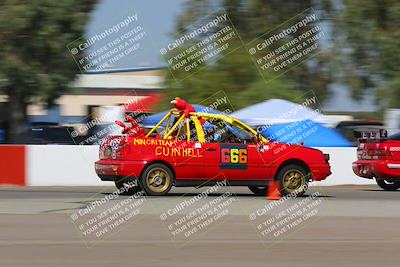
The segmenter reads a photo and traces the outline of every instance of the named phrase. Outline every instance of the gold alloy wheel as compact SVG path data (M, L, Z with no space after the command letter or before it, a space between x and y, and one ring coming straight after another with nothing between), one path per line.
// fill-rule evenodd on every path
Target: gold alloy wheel
M298 190L302 190L306 183L306 178L304 174L301 171L297 170L289 170L284 174L283 185L285 189L291 193L292 192L294 192Z
M168 189L171 183L171 178L169 174L162 168L152 168L148 173L146 177L146 181L148 188L152 191L157 193L161 193Z

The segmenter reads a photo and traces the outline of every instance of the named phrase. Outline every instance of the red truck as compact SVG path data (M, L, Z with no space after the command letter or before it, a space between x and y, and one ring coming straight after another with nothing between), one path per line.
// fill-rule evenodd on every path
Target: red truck
M147 132L143 132L131 119L133 126L124 126L122 122L117 123L123 127L123 135L115 136L109 136L101 142L99 154L100 158L95 164L96 173L104 181L114 181L117 187L121 189L129 182L136 180L137 187L132 190L143 189L147 195L164 195L168 193L172 186L181 187L196 187L212 185L219 181L226 181L229 186L248 186L251 191L257 195L265 195L269 181L278 180L282 195L291 194L297 196L302 195L307 190L309 181L318 181L323 180L330 175L329 155L312 148L275 142L269 142L255 130L237 119L220 114L210 114L172 109L154 128Z
M359 142L357 150L357 161L353 162L352 167L355 174L361 177L371 179L375 178L378 185L384 190L393 191L400 188L400 133L392 136L388 137L386 131L382 129L375 131L364 133L364 137Z

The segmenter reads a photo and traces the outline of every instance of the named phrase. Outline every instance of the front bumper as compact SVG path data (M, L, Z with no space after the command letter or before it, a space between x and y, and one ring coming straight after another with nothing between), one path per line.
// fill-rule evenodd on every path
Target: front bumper
M367 178L371 179L375 177L380 178L385 178L385 180L400 180L400 163L391 161L381 160L358 160L352 163L353 172L360 177Z
M95 162L95 171L96 173L102 181L112 181L119 180L122 178L128 177L137 178L140 174L144 163L133 161L129 161L107 160L100 160Z

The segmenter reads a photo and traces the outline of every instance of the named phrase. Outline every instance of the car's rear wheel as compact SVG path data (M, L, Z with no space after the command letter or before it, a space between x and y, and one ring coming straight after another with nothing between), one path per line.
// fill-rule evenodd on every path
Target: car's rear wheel
M394 191L399 189L400 187L400 182L398 181L388 181L383 179L377 178L376 177L376 181L378 185L378 186L387 191Z
M173 175L170 169L164 164L157 163L149 166L144 170L140 178L140 183L143 189L147 195L157 196L166 195L170 190L173 184Z
M120 194L125 195L132 195L142 190L142 188L136 183L138 182L133 179L129 178L122 178L124 179L115 180L115 184L117 188L120 192Z
M293 164L291 164L283 167L278 173L276 178L280 185L280 191L282 195L288 195L290 194L296 196L301 196L307 191L308 187L309 175L307 171L301 166Z
M248 186L249 190L255 194L255 195L260 196L266 196L267 194L268 189L267 186Z

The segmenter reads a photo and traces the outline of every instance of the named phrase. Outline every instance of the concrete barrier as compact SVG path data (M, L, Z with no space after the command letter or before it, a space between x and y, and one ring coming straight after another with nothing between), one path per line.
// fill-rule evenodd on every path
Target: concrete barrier
M325 153L328 153L330 156L330 162L331 170L332 174L325 180L320 182L313 182L312 185L316 185L325 186L332 185L355 184L376 184L374 180L368 179L363 178L356 176L352 170L352 162L357 161L356 147L322 147L318 149Z
M112 185L112 182L102 182L97 176L94 170L94 163L98 158L98 146L79 146L57 145L31 145L27 146L18 146L18 154L15 149L11 151L12 146L1 146L2 164L0 176L0 185L55 186L101 185ZM321 186L351 184L374 184L374 180L365 179L358 177L353 173L351 163L356 160L356 148L317 148L330 155L330 162L333 174L324 181L311 183L311 185L317 185ZM5 171L6 165L10 166L23 171L18 171L16 175L10 174L10 171ZM7 154L14 155L12 159L7 158ZM25 155L21 155L20 151L24 151Z
M73 186L84 185L99 185L114 184L110 182L102 182L95 173L94 166L94 162L98 160L98 146L81 146L59 145L49 145L45 146L41 145L28 146L28 159L27 168L28 170L27 185L36 186L58 186L69 185Z

